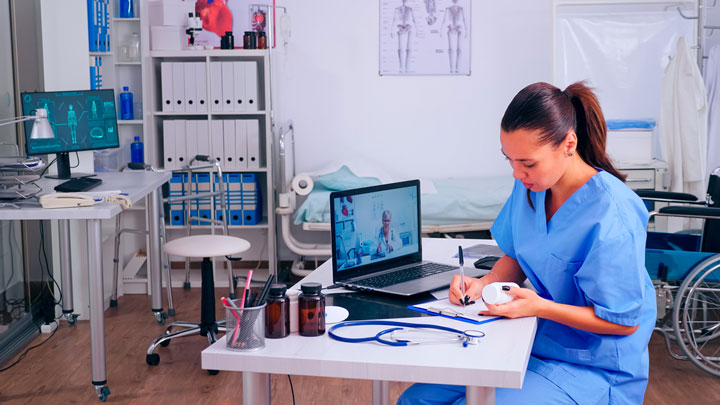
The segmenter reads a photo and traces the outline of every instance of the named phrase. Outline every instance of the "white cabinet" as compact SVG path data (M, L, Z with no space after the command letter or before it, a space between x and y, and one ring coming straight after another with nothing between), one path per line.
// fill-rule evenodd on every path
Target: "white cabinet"
M230 201L229 234L251 241L252 249L244 255L245 262L255 263L267 260L270 273L277 274L274 215L274 195L272 171L269 70L269 50L227 50L151 51L143 61L145 68L143 103L148 120L145 130L145 144L146 160L158 168L175 169L189 163L193 156L203 154L219 161L225 174L230 178L229 191L241 191L233 189L236 180L242 183L243 200ZM183 224L172 224L174 216L168 215L169 222L167 228L169 240L187 235ZM223 230L217 225L193 225L193 234L219 233ZM213 201L204 208L200 206L191 209L206 210L206 215L216 218L219 213ZM226 277L216 272L216 285L221 286L226 282ZM180 258L171 258L177 269L184 260ZM174 277L174 284L182 282Z

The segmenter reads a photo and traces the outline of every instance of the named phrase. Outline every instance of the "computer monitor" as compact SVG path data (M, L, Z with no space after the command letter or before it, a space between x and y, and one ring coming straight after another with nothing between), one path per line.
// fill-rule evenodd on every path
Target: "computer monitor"
M69 152L95 150L119 147L117 119L114 90L110 89L65 91L51 92L29 92L21 94L22 101L23 115L32 115L37 108L47 109L48 119L55 137L48 139L30 139L33 120L25 122L26 149L28 155L43 155L53 153L57 154L57 178L63 179L86 176L81 174L71 173L70 167Z

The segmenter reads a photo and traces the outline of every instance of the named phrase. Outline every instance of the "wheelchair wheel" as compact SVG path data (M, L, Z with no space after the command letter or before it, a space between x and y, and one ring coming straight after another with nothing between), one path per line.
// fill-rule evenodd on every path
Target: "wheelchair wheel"
M676 341L686 356L690 360L701 369L715 376L720 376L720 254L708 258L697 265L687 276L676 293L675 303L673 311L673 322Z

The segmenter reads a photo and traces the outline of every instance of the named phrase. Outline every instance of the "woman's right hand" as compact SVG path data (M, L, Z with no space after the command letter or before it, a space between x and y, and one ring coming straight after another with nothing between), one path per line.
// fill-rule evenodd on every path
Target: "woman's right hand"
M465 286L465 295L469 297L469 301L474 301L481 299L482 291L485 285L490 282L484 277L479 279L465 276L464 278ZM461 284L461 278L459 274L454 275L450 285L449 294L449 299L452 304L461 305L461 300L465 297L462 297Z

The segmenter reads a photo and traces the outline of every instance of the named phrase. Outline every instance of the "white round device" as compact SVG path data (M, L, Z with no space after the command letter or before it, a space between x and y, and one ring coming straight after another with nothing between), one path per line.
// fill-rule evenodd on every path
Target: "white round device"
M495 282L485 286L482 291L482 295L483 301L489 304L496 305L503 304L512 301L514 297L508 294L504 291L502 289L503 286L509 286L519 288L518 284L511 282Z

